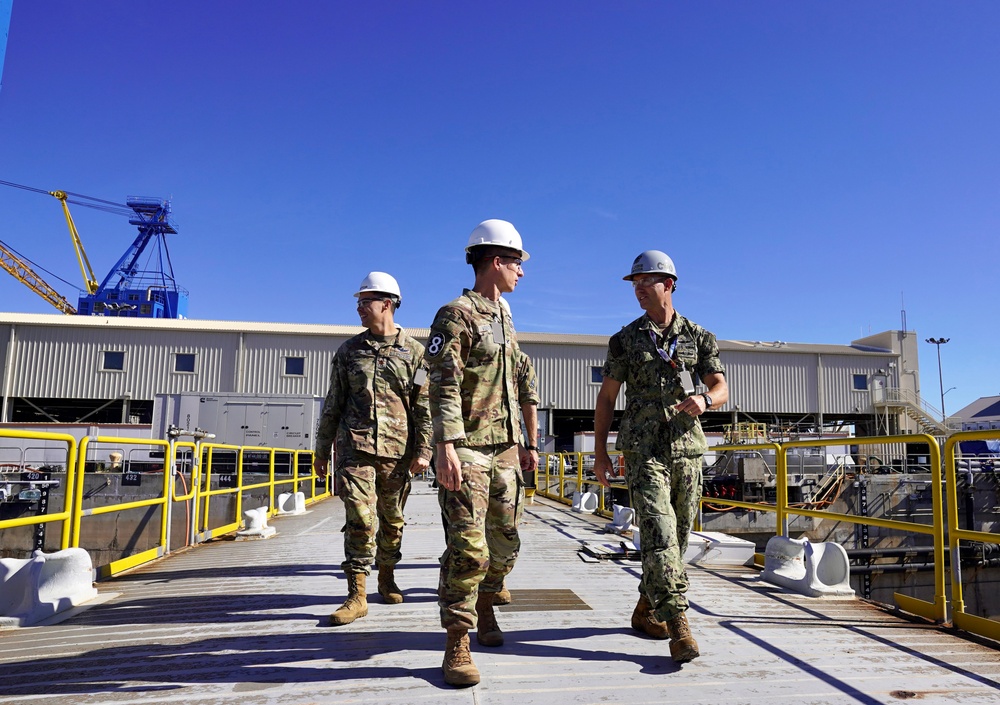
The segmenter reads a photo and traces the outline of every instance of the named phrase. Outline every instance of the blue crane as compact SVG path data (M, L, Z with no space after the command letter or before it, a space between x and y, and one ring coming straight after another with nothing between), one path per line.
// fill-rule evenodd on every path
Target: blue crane
M63 312L68 314L150 318L186 318L188 304L188 291L177 284L165 236L176 234L176 229L170 218L170 202L164 199L143 197L128 197L125 205L65 191L50 191L0 180L0 185L50 195L60 200L84 283L76 308L54 290L34 269L31 262L0 241L0 266ZM138 235L100 284L97 281L67 203L84 206L129 217L129 223L138 227Z
M138 227L139 233L131 245L123 254L95 291L81 294L77 307L79 315L103 315L148 318L186 318L189 293L177 284L166 242L165 235L178 233L170 219L170 201L154 198L128 197L125 204L134 211L128 222Z

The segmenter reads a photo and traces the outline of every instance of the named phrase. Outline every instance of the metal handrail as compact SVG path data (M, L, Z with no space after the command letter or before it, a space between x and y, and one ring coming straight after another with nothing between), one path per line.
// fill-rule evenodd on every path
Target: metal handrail
M951 563L952 619L956 626L971 632L987 636L995 640L1000 640L1000 623L965 612L960 555L960 540L1000 543L1000 534L959 528L958 521L958 493L956 463L956 448L961 441L990 440L1000 438L1000 429L985 431L969 431L956 433L948 438L944 447L948 537Z
M73 504L78 446L76 438L68 434L24 431L9 429L0 429L0 438L12 438L59 442L66 444L66 482L64 504L62 511L42 515L0 520L0 530L52 522L62 522L60 549L70 548L73 522Z

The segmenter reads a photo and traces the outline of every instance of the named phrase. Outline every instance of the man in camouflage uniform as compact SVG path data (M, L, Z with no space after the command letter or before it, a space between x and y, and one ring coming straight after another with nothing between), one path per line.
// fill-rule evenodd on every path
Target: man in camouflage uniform
M504 640L493 610L493 600L513 566L521 546L517 527L523 507L523 472L537 468L537 416L529 412L538 398L520 398L516 371L524 362L508 310L499 303L499 295L513 291L523 273L521 263L528 258L516 229L507 221L487 220L475 228L466 249L467 260L475 270L475 286L437 312L427 344L427 357L430 379L430 405L436 445L436 468L447 545L440 564L439 601L442 625L448 632L443 668L446 683L465 687L479 682L480 676L469 651L468 629L476 629L479 645L500 646ZM521 435L519 413L524 411L527 442Z
M410 476L427 468L431 457L430 424L423 346L394 323L394 312L402 302L396 279L382 272L372 272L364 279L357 294L357 310L366 331L346 341L334 355L329 386L317 434L314 467L320 478L327 474L332 444L336 441L337 476L346 515L343 569L348 579L349 593L345 603L331 615L331 624L344 625L368 614L366 582L373 559L378 565L378 592L387 604L399 604L404 598L394 579L394 568L401 557L401 543L404 523L403 510L410 488Z
M686 618L688 581L683 559L702 491L702 457L708 446L698 417L708 409L721 407L728 401L728 389L715 335L675 312L671 301L677 278L673 262L665 253L653 249L638 255L626 280L631 280L640 306L646 313L611 337L595 412L595 471L599 481L608 487L613 465L606 447L615 405L622 384L626 384L626 406L615 447L624 452L626 480L639 529L643 574L639 586L640 597L632 617L632 627L656 638L669 638L672 659L682 664L700 655ZM708 391L695 395L689 373L695 372Z

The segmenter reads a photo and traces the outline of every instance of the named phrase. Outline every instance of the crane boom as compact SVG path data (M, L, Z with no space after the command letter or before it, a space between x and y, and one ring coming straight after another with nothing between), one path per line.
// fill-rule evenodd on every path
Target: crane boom
M77 314L77 309L65 298L49 285L35 272L31 266L0 242L0 266L63 313L73 315Z
M48 193L60 201L69 230L85 285L86 293L92 295L97 291L98 287L97 281L74 222L69 210L67 202L67 194L62 190Z

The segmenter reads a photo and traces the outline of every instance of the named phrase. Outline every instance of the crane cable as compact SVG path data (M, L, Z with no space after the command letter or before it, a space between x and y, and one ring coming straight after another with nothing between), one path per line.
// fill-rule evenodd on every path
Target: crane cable
M8 244L1 241L0 242L3 246L19 258L30 265L33 269L40 270L70 287L74 289L79 289L79 286L67 280L36 263L16 250Z
M131 216L134 214L133 210L124 204L88 196L76 193L63 191L68 196L72 196L72 199L67 198L66 202L72 204L103 211L118 215ZM46 195L55 195L55 192L47 190L14 183L8 181L0 180L0 185L8 186ZM75 199L86 199L81 201Z

